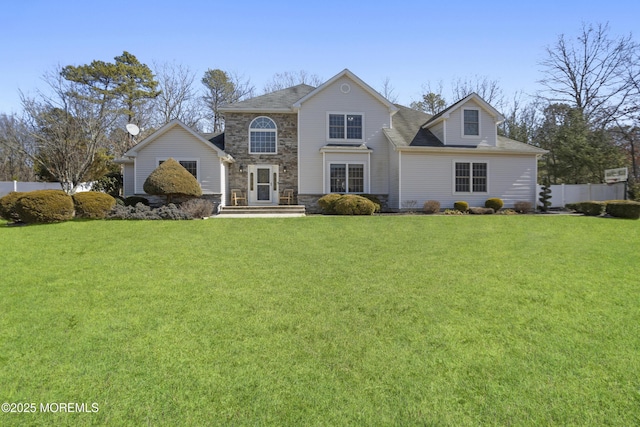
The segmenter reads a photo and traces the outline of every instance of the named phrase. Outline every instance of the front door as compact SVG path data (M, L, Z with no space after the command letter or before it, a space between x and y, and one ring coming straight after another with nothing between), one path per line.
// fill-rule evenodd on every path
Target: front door
M250 165L248 169L249 177L249 203L254 205L273 204L277 204L277 200L278 165Z

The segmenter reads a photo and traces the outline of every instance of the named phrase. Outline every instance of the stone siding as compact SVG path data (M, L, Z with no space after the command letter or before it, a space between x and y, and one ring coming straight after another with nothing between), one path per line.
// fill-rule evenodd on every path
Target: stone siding
M270 113L266 114L250 113L225 113L225 152L231 155L236 162L229 167L228 184L228 189L239 189L248 194L247 181L247 165L279 165L279 177L278 190L293 189L296 196L298 191L298 146L297 113ZM277 127L277 154L249 154L249 125L256 117L264 116L273 120ZM245 168L241 174L239 169L241 165ZM288 168L284 173L284 166Z

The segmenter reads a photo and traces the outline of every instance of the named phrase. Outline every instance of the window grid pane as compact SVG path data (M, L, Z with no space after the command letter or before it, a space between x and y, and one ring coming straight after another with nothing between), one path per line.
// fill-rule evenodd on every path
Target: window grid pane
M329 139L344 139L344 115L329 115Z
M251 131L250 137L251 139L251 152L256 153L276 153L276 135L274 131Z
M479 112L476 110L464 110L464 135L475 135L475 136L479 135Z
M470 192L470 163L455 163L455 192Z
M330 193L342 193L346 192L346 164L330 164Z
M473 163L473 192L487 192L487 163Z
M197 161L179 161L180 164L197 179Z
M349 193L360 193L364 192L364 165L349 165L348 170L348 181L349 185L347 189Z
M347 115L347 139L362 139L362 116L358 115Z

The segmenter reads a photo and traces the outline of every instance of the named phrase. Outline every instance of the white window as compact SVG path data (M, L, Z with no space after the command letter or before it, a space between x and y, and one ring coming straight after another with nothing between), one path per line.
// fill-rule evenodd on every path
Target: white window
M330 193L364 193L365 184L364 175L364 164L342 163L330 163Z
M487 163L459 162L455 162L455 193L487 193L487 185L488 167Z
M268 153L272 154L277 152L277 128L275 123L271 118L261 116L252 121L249 127L249 137L250 143L249 150L250 154Z
M478 109L463 109L463 136L479 136L480 122L480 115Z
M355 141L363 141L363 114L335 113L330 113L328 116L328 140Z

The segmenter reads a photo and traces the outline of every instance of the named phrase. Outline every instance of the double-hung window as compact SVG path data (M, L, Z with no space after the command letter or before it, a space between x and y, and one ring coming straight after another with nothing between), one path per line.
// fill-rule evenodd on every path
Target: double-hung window
M463 132L464 136L479 136L480 134L479 130L480 126L479 117L479 109L463 109Z
M277 153L277 128L275 122L270 118L262 116L257 118L252 121L249 127L250 139L249 153L253 154L267 153L272 154Z
M487 183L488 167L487 163L461 162L455 162L455 193L487 193Z
M364 164L342 163L332 163L330 166L330 193L364 193Z
M361 114L331 113L328 118L328 134L329 140L352 141L362 141L363 129L363 117Z

